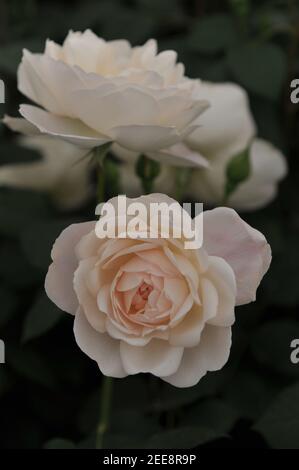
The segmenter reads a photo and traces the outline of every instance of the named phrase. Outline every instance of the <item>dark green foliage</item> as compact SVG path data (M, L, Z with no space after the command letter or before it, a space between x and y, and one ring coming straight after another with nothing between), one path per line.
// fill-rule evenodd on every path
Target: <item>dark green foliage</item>
M243 217L266 235L273 249L273 264L259 290L256 303L237 310L231 357L224 370L207 375L192 389L177 389L145 375L115 381L111 427L105 438L105 445L110 448L158 447L169 448L197 446L228 436L234 446L240 429L253 430L272 448L298 448L299 418L299 367L290 363L290 340L299 337L298 307L299 303L299 250L298 180L299 172L298 108L290 105L289 77L299 75L298 44L298 2L283 0L278 2L237 0L226 1L167 0L51 0L6 0L6 15L0 17L0 78L5 80L7 103L0 106L0 113L17 113L18 105L26 99L16 92L16 73L23 47L41 52L47 36L61 43L69 29L78 30L90 28L107 39L125 38L137 44L153 37L158 38L161 49L172 48L178 51L179 59L185 63L188 75L214 81L235 81L247 89L259 134L284 150L289 160L290 175L282 185L278 200L263 210ZM93 448L98 417L102 377L95 363L82 354L74 341L71 316L59 311L45 296L43 286L52 244L63 228L72 223L94 218L95 201L78 212L60 213L45 195L37 192L0 188L0 338L6 341L6 365L0 365L0 428L9 430L1 437L0 448ZM0 165L22 163L40 158L36 153L17 147L15 136L1 126ZM245 152L233 159L227 168L228 194L249 174L248 157ZM119 166L109 155L106 162L109 178L108 192L111 197L117 193ZM139 161L139 170L148 186L159 173L158 163ZM254 447L256 440L247 438L239 437L243 446Z

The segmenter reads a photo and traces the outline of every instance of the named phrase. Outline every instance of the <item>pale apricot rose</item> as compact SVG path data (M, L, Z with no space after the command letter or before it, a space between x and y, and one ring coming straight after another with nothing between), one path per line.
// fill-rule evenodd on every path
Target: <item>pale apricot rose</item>
M222 368L228 360L231 344L231 328L235 320L235 306L250 302L255 299L257 287L270 265L271 251L264 236L244 222L233 209L219 208L203 213L203 246L198 249L186 249L183 238L148 238L144 235L141 239L123 238L99 238L95 230L96 222L91 222L72 225L63 231L55 243L52 252L53 261L46 276L45 288L50 299L63 310L74 315L74 334L79 347L91 358L96 361L103 374L119 378L138 373L150 373L177 387L187 387L195 385L208 371L215 371ZM153 194L129 201L142 202L147 208L154 202L171 204L175 201L162 194ZM117 214L116 225L123 223L123 214ZM116 206L116 197L109 201Z

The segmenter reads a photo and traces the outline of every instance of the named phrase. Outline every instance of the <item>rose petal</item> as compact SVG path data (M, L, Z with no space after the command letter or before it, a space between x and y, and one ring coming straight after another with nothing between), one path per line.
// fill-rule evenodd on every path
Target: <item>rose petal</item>
M74 108L78 117L88 126L98 132L109 135L110 129L119 126L126 126L133 125L137 123L141 125L150 125L156 121L159 110L156 100L148 94L132 87L126 89L109 93L103 96L97 93L97 89L85 90L84 89L73 92Z
M139 347L143 347L149 343L152 339L150 335L146 336L140 336L128 334L128 332L124 332L114 324L115 323L109 320L111 319L107 319L106 325L107 331L110 335L112 338L123 341L129 344L130 345Z
M190 348L195 346L199 343L202 331L205 325L201 309L198 305L195 305L184 318L180 323L170 330L169 341L171 345L176 346L186 347Z
M73 281L74 273L78 265L78 261L75 255L75 250L74 248L82 236L83 235L93 229L95 225L93 221L80 224L74 224L66 228L60 235L55 242L51 254L53 262L48 271L45 281L45 289L48 296L57 306L68 313L75 314L78 307L78 300L73 288Z
M52 263L49 268L46 276L45 283L45 290L47 295L51 300L54 303L62 310L69 313L74 315L78 307L78 300L73 289L72 277L73 275L72 269L70 269L70 265L67 263L60 262L62 263L56 264Z
M23 52L22 61L18 70L18 87L21 93L22 93L36 103L42 106L52 112L58 114L64 114L65 110L63 105L64 101L58 100L54 90L51 90L51 83L48 76L44 76L46 69L50 70L50 67L46 67L49 61L53 62L53 66L55 67L55 61L53 61L47 57L40 54L31 54L26 48ZM59 79L55 82L59 84Z
M85 314L87 319L93 328L101 333L105 332L105 319L106 317L103 312L99 310L97 300L88 289L88 275L94 267L97 258L90 258L85 260L80 261L79 265L76 271L75 270L73 285L80 305Z
M288 170L286 159L282 153L270 143L260 139L255 139L250 150L250 157L251 171L248 179L244 183L240 184L229 199L229 203L232 207L239 208L243 210L255 210L263 207L270 203L276 196L278 188L278 184L286 175Z
M194 132L188 136L187 142L192 148L199 149L202 153L210 158L215 158L219 155L228 155L233 156L244 150L249 144L256 132L256 127L252 116L250 112L248 97L244 89L235 84L227 83L218 84L206 82L202 82L200 87L198 87L197 98L207 99L212 106L199 118L200 127Z
M145 153L169 147L180 141L181 137L176 131L175 127L170 127L155 125L136 125L119 126L113 128L108 132L112 139L125 148L141 153Z
M265 238L262 234L245 223L233 209L225 208L218 208L213 210L204 212L204 246L208 253L225 259L230 265L234 271L237 283L237 305L246 304L256 299L256 291L263 277L269 268L271 260L271 249Z
M6 125L12 130L16 132L19 132L29 136L34 135L39 135L40 133L38 129L33 125L25 119L21 118L14 118L7 115L5 115L2 122Z
M86 126L80 121L75 119L53 115L37 107L29 105L20 105L20 114L32 124L38 128L41 133L52 135L87 149L97 147L109 142L111 140L109 137L97 135L96 133Z
M148 155L152 159L167 165L188 167L209 168L209 161L198 152L193 151L183 143L178 143L173 146L163 150L158 151L153 153L149 152Z
M179 367L183 353L183 347L178 347L170 346L167 342L162 340L152 339L146 346L142 347L133 346L121 341L120 351L123 365L126 372L131 375L143 372L148 372L159 377L164 377L173 374Z
M218 299L218 307L216 313L216 315L207 319L208 323L212 325L225 327L232 326L235 320L234 310L236 303L236 296L237 292L236 281L233 269L231 267L223 258L210 256L210 267L206 275L212 282L217 291Z
M127 374L123 368L120 356L119 345L119 341L112 339L107 333L99 333L90 325L81 309L79 309L75 315L74 330L76 341L81 350L91 358L96 361L102 373L110 377L121 378L125 377Z
M177 372L171 376L163 377L163 380L177 387L184 388L196 385L203 376L209 371L215 371L221 369L226 363L229 357L231 344L231 328L222 328L206 325L201 335L200 343L196 347L184 349L183 357L179 368Z

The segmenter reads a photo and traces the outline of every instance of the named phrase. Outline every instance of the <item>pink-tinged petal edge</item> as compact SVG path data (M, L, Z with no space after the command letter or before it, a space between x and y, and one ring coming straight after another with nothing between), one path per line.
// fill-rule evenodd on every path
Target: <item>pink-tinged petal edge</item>
M95 228L95 222L86 222L84 223L71 225L64 230L55 241L51 254L53 262L50 266L45 281L45 289L48 296L59 308L71 314L75 314L78 307L78 301L73 288L73 281L74 273L77 267L78 261L75 254L75 247L83 236Z
M234 271L237 283L237 300L236 305L241 305L249 303L256 299L256 291L263 277L268 270L271 262L271 249L264 235L246 223L233 209L223 207L204 212L203 218L204 230L204 247L207 251L209 255L221 257L227 261Z

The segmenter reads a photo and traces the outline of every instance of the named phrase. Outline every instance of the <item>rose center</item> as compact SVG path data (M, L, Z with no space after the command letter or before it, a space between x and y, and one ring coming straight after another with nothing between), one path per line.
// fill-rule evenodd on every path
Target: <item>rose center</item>
M146 304L147 304L148 298L154 287L150 285L145 282L143 282L141 286L138 289L133 298L132 303L133 308L137 311L143 310Z

